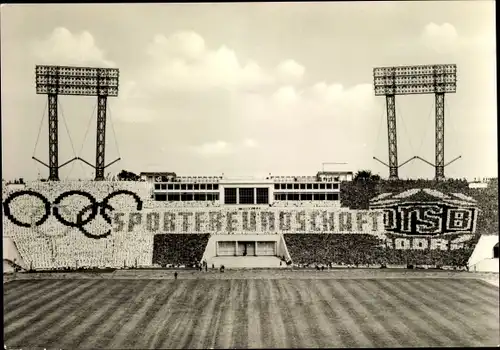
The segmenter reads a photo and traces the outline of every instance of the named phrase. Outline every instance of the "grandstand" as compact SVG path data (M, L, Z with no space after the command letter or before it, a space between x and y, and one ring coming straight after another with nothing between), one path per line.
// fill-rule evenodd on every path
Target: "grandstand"
M110 181L88 182L83 181L35 182L11 186L3 183L3 217L4 237L13 242L8 249L16 249L24 264L34 270L75 268L192 267L205 262L209 265L231 267L349 266L380 267L386 266L465 269L481 235L498 235L498 225L496 180L491 180L486 188L471 188L465 180L449 180L442 182L419 180L375 181L353 181L353 172L320 172L315 176L271 176L261 179L237 179L220 176L178 176L174 173L141 173L142 181ZM490 247L481 249L491 255L498 240L492 239ZM488 256L478 258L476 253L474 265L478 267L478 260L495 258Z

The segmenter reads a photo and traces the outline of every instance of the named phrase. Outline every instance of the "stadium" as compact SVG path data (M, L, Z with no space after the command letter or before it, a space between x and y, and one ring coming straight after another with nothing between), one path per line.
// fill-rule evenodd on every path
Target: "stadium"
M3 288L4 289L4 349L123 349L123 348L379 348L385 347L448 347L500 346L498 177L474 181L445 176L444 115L445 95L456 92L457 67L453 64L373 67L373 88L376 96L384 96L387 120L388 163L374 158L388 168L387 178L346 164L323 163L323 168L308 175L229 176L224 174L183 175L166 166L163 171L148 171L136 174L125 169L112 178L105 176L105 170L120 158L106 165L108 98L118 97L119 70L115 68L36 65L36 93L48 101L48 161L32 159L48 168L46 179L2 181ZM435 98L435 161L433 164L416 155L399 164L395 100L399 95L430 94ZM58 154L63 151L58 138L61 113L58 98L63 95L90 96L97 100L95 163L93 165L78 155L61 165ZM408 162L424 161L436 170L434 179L402 178L397 171ZM59 169L72 162L85 163L95 170L95 179L61 179ZM336 165L325 171L325 164Z
M184 178L171 173L141 174L143 181L85 181L35 182L3 187L4 271L13 267L18 271L4 276L4 331L7 346L48 346L74 348L167 348L306 347L465 346L498 344L498 288L482 281L498 278L498 273L472 272L498 270L498 236L493 234L498 226L496 179L478 189L461 180L427 181L353 179L353 173L322 173L309 177L271 177L257 181L243 181L214 176Z

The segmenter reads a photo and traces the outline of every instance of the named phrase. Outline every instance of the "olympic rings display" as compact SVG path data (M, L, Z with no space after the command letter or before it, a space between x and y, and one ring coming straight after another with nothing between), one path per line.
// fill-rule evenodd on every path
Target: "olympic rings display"
M45 196L37 192L29 190L23 190L12 193L4 202L3 205L4 215L14 224L21 227L41 226L49 217L52 209L52 213L57 220L64 225L78 229L88 238L96 239L105 238L111 234L111 229L102 235L95 235L87 231L84 226L96 218L99 213L107 223L111 224L111 219L105 209L112 211L115 209L108 202L117 195L128 195L135 199L137 210L142 211L143 203L139 196L135 193L127 190L119 190L111 193L102 200L102 202L98 202L92 195L86 192L78 190L73 190L62 193L56 198L52 204ZM10 205L13 200L23 196L34 197L42 201L45 210L44 214L39 220L34 223L29 223L23 222L14 217L11 211ZM75 195L82 196L89 200L91 204L85 207L77 213L76 222L69 221L62 217L59 211L59 206L63 199ZM90 215L84 220L84 216L90 209Z

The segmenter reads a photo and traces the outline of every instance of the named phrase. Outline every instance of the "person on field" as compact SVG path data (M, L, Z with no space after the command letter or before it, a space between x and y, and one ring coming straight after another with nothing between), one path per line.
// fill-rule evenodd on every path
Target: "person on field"
M178 276L177 270L174 274L174 277L176 281Z

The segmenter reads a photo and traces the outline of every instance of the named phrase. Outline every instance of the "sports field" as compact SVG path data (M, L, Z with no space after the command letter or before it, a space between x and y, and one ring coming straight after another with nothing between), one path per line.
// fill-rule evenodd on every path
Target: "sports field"
M104 349L135 348L215 348L380 347L463 346L499 346L499 289L485 282L473 279L428 278L352 279L194 279L90 279L51 279L17 280L4 284L4 337L6 346L21 348L32 347Z

